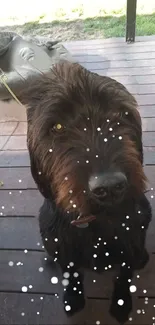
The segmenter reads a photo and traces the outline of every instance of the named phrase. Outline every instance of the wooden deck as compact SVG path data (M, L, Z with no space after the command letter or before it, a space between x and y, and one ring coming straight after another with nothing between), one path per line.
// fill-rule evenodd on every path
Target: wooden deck
M62 305L58 296L61 290L59 284L53 285L50 280L52 276L57 275L59 271L50 267L42 245L36 216L43 200L32 179L29 167L29 158L26 143L26 121L24 112L15 113L16 118L9 117L9 113L2 118L1 113L0 131L0 248L0 324L39 324L89 324L95 324L112 325L117 323L108 313L112 287L112 273L106 273L102 276L87 272L85 279L85 290L87 298L87 303L85 309L73 317L69 318L64 314ZM153 208L153 216L155 211L155 88L155 37L137 37L136 43L128 46L122 38L115 39L73 42L65 44L79 62L87 68L100 74L110 76L121 82L134 94L138 101L143 124L143 137L145 170L150 182L149 186L151 190L147 193ZM127 324L155 324L155 215L149 228L147 240L147 247L150 253L150 261L144 270L138 271L132 283L137 286L137 291L133 295L133 310ZM24 294L22 290L24 285L29 290ZM4 106L8 109L7 105L0 103L1 112ZM19 107L15 104L14 108L18 111Z

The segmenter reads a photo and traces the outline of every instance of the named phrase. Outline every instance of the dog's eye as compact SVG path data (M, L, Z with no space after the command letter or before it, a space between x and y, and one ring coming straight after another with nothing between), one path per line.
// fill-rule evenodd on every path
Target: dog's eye
M58 123L54 125L52 129L55 131L62 132L65 128L62 124Z

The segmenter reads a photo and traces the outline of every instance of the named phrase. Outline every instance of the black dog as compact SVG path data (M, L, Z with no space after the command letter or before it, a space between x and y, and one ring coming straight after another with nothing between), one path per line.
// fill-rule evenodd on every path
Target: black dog
M148 260L148 254L145 248L146 231L151 219L151 209L149 203L144 194L146 187L146 179L143 169L143 158L141 120L137 108L137 104L135 100L125 87L113 79L92 73L75 63L64 62L56 65L48 76L42 76L25 91L20 97L23 103L27 104L28 128L28 147L30 155L32 175L45 199L43 206L40 211L40 229L44 245L47 251L61 266L66 283L64 294L64 305L67 313L72 314L83 308L85 304L83 285L83 276L80 271L80 267L89 268L97 272L101 272L119 263L121 272L115 282L110 312L120 323L126 321L132 308L132 301L129 288L130 284L128 279L132 279L134 270L144 267Z

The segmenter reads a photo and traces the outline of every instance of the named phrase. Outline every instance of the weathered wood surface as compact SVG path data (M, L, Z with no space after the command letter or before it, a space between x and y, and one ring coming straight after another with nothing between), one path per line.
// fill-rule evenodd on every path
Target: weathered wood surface
M104 324L109 325L113 324L113 325L117 324L116 321L111 318L108 312L109 306L109 301L104 300L86 299L86 305L84 310L76 315L72 317L67 317L63 310L63 307L60 301L57 297L53 295L41 294L32 294L0 293L0 301L1 309L0 320L0 324L7 325L21 325L25 324L32 325L44 325L42 324L51 325L78 325ZM136 322L135 324L141 324ZM95 322L100 321L100 323Z

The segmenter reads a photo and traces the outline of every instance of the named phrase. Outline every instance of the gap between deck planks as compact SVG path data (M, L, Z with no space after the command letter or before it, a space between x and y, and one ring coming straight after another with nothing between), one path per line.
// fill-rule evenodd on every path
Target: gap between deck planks
M75 48L78 47L88 45L94 46L101 45L101 44L105 46L113 45L119 46L124 45L131 46L136 44L137 46L140 45L144 45L149 43L153 43L154 45L155 37L154 35L150 35L152 36L136 36L136 39L134 44L126 44L123 37L115 37L104 39L86 40L81 40L66 42L64 42L65 45L69 45Z
M73 325L95 325L100 319L100 324L113 325L117 324L115 320L111 318L108 312L109 308L109 302L107 301L91 299L86 299L86 305L83 311L71 317L67 317L63 309L62 303L56 296L44 294L34 294L0 293L0 303L1 307L0 320L0 324L5 325L24 325L22 324L34 325L38 324L55 325L63 324L64 325L68 324ZM136 325L139 324L140 317L135 316ZM153 312L150 310L150 314ZM22 312L24 314L22 317Z
M27 292L34 293L46 294L44 293L53 294L58 293L62 295L63 289L61 285L61 282L63 278L59 266L54 262L52 262L45 252L28 250L26 254L24 250L9 250L0 250L0 271L1 275L0 280L0 292L21 292L24 285L29 288L29 284L33 287ZM119 274L116 268L104 272L100 274L91 271L85 270L84 283L86 296L90 298L106 298L110 299L113 288L113 281ZM150 260L143 270L138 270L134 272L134 277L131 283L136 286L137 290L135 295L138 297L145 297L147 291L147 296L153 298L155 294L154 272L155 268L155 255L150 253ZM56 276L59 280L57 284L51 284L51 278ZM9 266L9 262L14 262L13 266Z
M50 295L25 294L7 293L0 293L0 303L2 311L0 315L0 323L4 325L20 325L27 324L32 325L36 324L57 325L61 324L66 325L92 325L96 325L98 320L100 323L100 325L117 325L118 323L112 318L110 316L108 312L109 308L109 301L90 299L86 299L86 306L84 310L76 315L70 318L67 317L63 310L62 304L59 299ZM133 298L134 303L133 306L133 311L130 316L132 319L125 323L127 325L131 324L138 325L144 325L148 324L148 320L150 321L149 324L152 324L152 317L154 317L154 309L155 299L151 299L147 305L145 305L143 299L139 299ZM145 312L138 314L136 310L141 310L141 305L144 305ZM24 316L20 315L24 312ZM5 300L5 304L3 303Z
M82 46L77 47L75 48L68 44L67 44L66 48L71 52L73 56L76 55L88 55L88 54L92 55L96 55L100 54L104 55L111 54L125 54L132 53L136 54L143 53L155 52L155 42L150 42L152 43L147 42L149 43L141 43L141 45L137 43L128 45L124 44L123 43L120 47L120 43L119 46L111 45L106 46L102 44L96 45L94 48L94 45L89 45L85 44ZM149 56L147 59L149 60Z
M86 299L86 306L84 310L71 318L67 317L63 310L60 300L55 297L50 295L28 294L4 293L0 293L0 301L1 309L0 320L0 324L7 325L20 325L27 324L32 325L36 324L57 325L78 325L97 325L96 321L100 321L100 325L117 325L118 323L112 318L110 316L108 312L109 308L109 301L90 299ZM134 304L133 305L133 311L130 316L132 319L125 323L127 325L131 324L138 325L145 325L152 324L152 319L154 316L154 309L155 299L149 300L149 304L145 305L144 303L144 299L137 299L133 297ZM144 308L144 313L137 314L137 310L141 310L142 304ZM3 303L5 300L5 304ZM22 312L24 315L22 316Z

